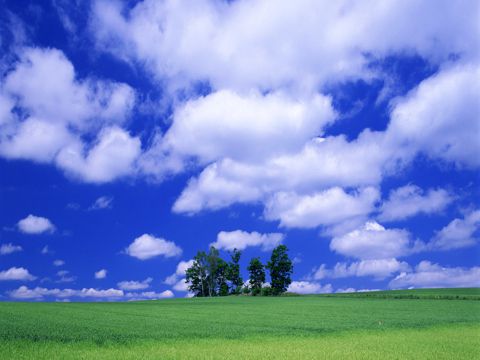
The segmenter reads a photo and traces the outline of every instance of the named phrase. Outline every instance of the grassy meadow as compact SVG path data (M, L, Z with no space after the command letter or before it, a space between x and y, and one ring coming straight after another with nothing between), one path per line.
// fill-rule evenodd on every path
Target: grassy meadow
M97 358L114 359L177 358L224 359L229 358L252 359L316 359L320 358L337 359L406 359L480 359L480 289L436 289L432 290L410 290L402 292L378 292L377 297L372 293L307 296L198 298L122 303L22 303L6 302L0 303L0 359L88 359Z

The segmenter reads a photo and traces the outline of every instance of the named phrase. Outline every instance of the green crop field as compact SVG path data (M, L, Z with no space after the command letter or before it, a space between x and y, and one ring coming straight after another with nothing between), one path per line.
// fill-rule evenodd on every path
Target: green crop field
M90 359L95 358L118 359L174 358L193 359L280 359L284 358L307 359L480 359L480 312L479 289L415 290L395 293L382 291L383 296L338 294L333 296L236 297L179 299L124 303L0 303L0 359ZM419 298L407 298L413 294Z

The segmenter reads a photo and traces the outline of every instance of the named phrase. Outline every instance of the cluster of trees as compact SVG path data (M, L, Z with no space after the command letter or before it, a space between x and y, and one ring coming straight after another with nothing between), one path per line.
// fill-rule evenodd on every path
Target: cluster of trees
M186 270L186 280L189 284L189 289L195 296L200 297L222 296L243 294L260 295L280 295L286 291L291 282L291 277L293 270L293 265L287 254L288 248L284 245L279 245L272 252L270 261L264 266L258 257L251 260L247 269L249 273L249 281L248 285L244 285L240 270L240 264L241 252L235 249L230 254L230 260L227 262L219 256L219 252L214 246L210 247L209 252L199 251L193 260L193 265ZM271 281L269 286L265 286L266 278L265 268L269 270Z

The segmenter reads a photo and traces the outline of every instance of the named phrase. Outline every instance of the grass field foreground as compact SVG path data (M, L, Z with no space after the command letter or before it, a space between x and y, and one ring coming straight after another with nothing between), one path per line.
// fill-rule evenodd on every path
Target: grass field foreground
M0 303L0 358L28 359L79 358L135 359L140 358L305 358L400 359L411 358L434 359L479 359L480 337L480 300L394 299L339 297L309 296L268 298L242 297L183 299L125 303ZM464 295L471 295L478 289L463 289Z

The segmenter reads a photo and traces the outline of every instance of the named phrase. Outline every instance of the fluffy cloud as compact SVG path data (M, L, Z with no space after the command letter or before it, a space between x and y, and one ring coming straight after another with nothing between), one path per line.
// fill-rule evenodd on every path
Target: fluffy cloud
M456 287L480 287L480 267L474 267L466 269L459 267L443 267L437 264L432 263L428 261L421 261L416 267L414 271L410 272L403 272L400 274L389 283L389 288L400 288L412 287L423 288Z
M57 267L63 266L65 263L65 261L60 259L57 259L53 261L53 265Z
M6 75L0 92L2 112L10 112L0 123L0 156L11 158L18 158L54 164L80 179L92 182L106 182L130 172L133 160L139 153L139 139L130 137L126 131L117 127L125 123L135 102L135 92L126 84L112 83L89 78L77 79L73 66L61 51L54 49L24 48L19 51L19 60ZM98 138L95 146L83 142L85 138ZM12 113L14 105L21 112L22 117ZM114 159L110 163L107 158ZM107 128L99 133L102 128Z
M21 286L18 288L8 292L9 296L14 299L29 300L33 299L38 300L42 300L46 297L52 297L63 300L70 298L79 298L102 299L119 301L117 300L130 300L128 301L138 300L155 299L170 298L174 296L173 292L169 290L164 291L159 293L151 291L147 292L125 292L122 290L112 288L108 289L96 289L92 288L74 289L60 289L56 288L50 289L41 287L31 288L31 289L25 286Z
M388 259L378 259L364 260L350 263L340 262L335 265L333 269L328 269L324 263L319 268L314 271L313 278L316 280L320 280L326 278L338 278L353 277L372 276L377 280L381 280L391 276L396 273L410 270L410 266L405 262L401 262L394 258Z
M248 247L257 246L261 246L262 251L267 251L271 250L282 242L284 238L284 235L280 233L271 233L263 234L256 232L248 232L240 230L230 231L231 232L223 231L218 233L216 242L209 245L214 246L219 249L229 250L230 251L234 249L243 250Z
M477 140L480 136L480 128L478 121L478 94L480 90L480 67L466 64L444 69L437 74L425 80L405 97L399 100L395 106L391 115L391 120L387 132L387 141L394 146L402 147L403 151L412 153L421 152L431 157L454 163L459 166L480 167L480 160L477 155L480 151L480 144Z
M134 162L141 152L141 146L139 138L130 136L128 132L118 127L110 127L101 131L94 146L87 150L81 143L75 142L63 148L57 156L57 164L69 174L88 182L100 183L112 181L116 178L128 175L134 170Z
M442 211L454 199L445 189L430 189L424 194L423 190L417 186L413 185L406 185L390 192L389 199L381 205L379 220L386 221L402 220L415 215L419 213L430 214Z
M106 269L102 269L94 273L95 280L96 279L102 279L106 278L107 274L107 270Z
M98 81L88 79L81 81L77 80L73 66L61 51L54 49L24 48L20 55L20 60L15 67L5 78L4 91L18 98L18 105L25 109L33 117L43 119L55 123L67 123L83 130L92 126L98 126L98 120L101 119L122 124L133 105L134 99L134 92L128 85Z
M131 291L134 290L142 290L148 288L153 280L151 277L148 278L142 281L122 281L117 283L117 285L120 289L125 290Z
M462 219L457 218L453 220L446 226L436 233L428 245L432 250L448 250L468 247L474 245L478 240L478 232L480 228L480 209L469 213Z
M22 267L12 267L12 268L0 272L0 281L18 280L21 281L31 281L37 278L31 274L30 274L28 270Z
M265 212L265 218L269 220L280 220L280 225L286 227L314 228L320 225L332 225L355 218L365 218L374 208L374 204L379 199L379 194L377 190L373 188L365 188L356 193L349 194L339 187L335 187L325 191L304 196L299 196L294 193L277 193L267 202Z
M301 281L292 281L287 290L287 291L300 294L311 294L328 293L332 293L333 291L331 284L328 284L323 286L320 284L315 282Z
M164 137L163 146L167 151L181 157L190 156L199 159L200 163L206 163L223 158L253 161L300 150L305 142L312 137L321 133L323 127L334 119L334 114L330 99L321 95L316 95L308 99L292 99L281 93L271 93L264 96L255 91L243 96L227 90L223 90L188 102L174 112L173 123Z
M48 232L53 232L55 229L55 227L51 221L47 218L33 215L29 214L27 217L19 221L17 224L18 227L21 232L29 234L38 234Z
M182 292L186 292L189 291L188 286L189 288L189 283L186 282L186 279L180 279L175 285L174 283L173 289L176 291Z
M78 297L81 298L97 298L116 299L124 297L125 293L121 290L111 288L103 290L104 289L84 288L80 290L70 289L57 289L59 288L50 289L39 287L33 288L31 289L25 286L20 286L18 289L8 292L10 297L17 299L42 299L47 296L62 298Z
M182 249L178 247L175 243L161 238L157 238L148 234L144 234L134 240L125 250L126 254L139 259L144 260L161 255L167 257L172 257L181 255Z
M375 222L367 222L364 226L341 236L334 237L330 244L330 249L340 254L351 257L358 258L364 260L385 259L408 255L420 249L421 244L412 242L410 234L406 230L400 229L387 229Z
M91 205L89 209L93 210L106 209L110 209L112 206L113 201L113 197L109 196L102 196L98 198L97 198L93 204Z
M180 261L177 266L175 273L167 277L164 281L165 284L169 285L173 285L178 282L179 278L185 277L186 271L189 268L193 265L194 260L190 260L186 261Z
M478 10L478 5L474 0L460 6L448 1L442 1L433 8L430 3L406 2L390 2L379 4L374 1L352 3L348 1L326 2L303 0L297 2L264 0L254 3L250 1L219 3L205 0L196 2L194 6L188 1L158 1L146 0L137 3L133 9L125 9L118 2L96 1L94 5L91 27L99 48L112 53L120 58L140 62L159 79L168 78L175 88L191 82L207 79L215 88L233 88L238 89L291 87L296 91L306 91L320 86L328 81L371 76L371 72L365 68L370 56L383 58L389 55L409 51L439 62L454 53L470 58L479 54L476 48L476 20L474 15ZM413 20L411 13L418 14ZM302 19L300 27L297 19Z
M15 245L14 245L11 243L5 243L7 244L2 244L0 247L0 255L4 255L11 254L15 252L19 252L23 250L21 246Z

